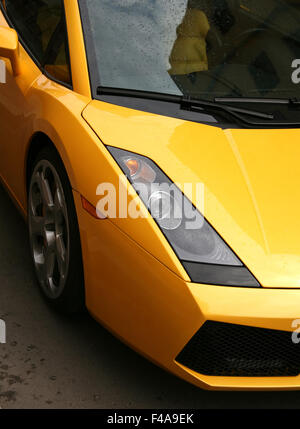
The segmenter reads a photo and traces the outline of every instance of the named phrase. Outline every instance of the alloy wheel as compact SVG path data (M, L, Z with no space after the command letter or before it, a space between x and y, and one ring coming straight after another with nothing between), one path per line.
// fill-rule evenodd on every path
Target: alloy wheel
M63 188L59 175L52 164L46 160L42 160L37 163L32 176L30 185L28 215L30 241L35 269L40 284L45 294L50 298L55 299L60 296L64 288L68 274L70 254L70 244L68 214Z

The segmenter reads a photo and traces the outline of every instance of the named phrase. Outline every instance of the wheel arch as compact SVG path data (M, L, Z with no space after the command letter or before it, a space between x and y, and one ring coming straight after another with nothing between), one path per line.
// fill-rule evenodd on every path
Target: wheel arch
M42 131L36 131L32 136L28 144L25 159L25 191L27 197L32 168L35 160L38 154L43 148L47 147L51 147L55 150L62 162L72 186L71 176L67 167L68 163L66 162L64 157L59 149L57 144L54 143L53 139L49 137L49 135Z
M50 138L46 134L42 132L36 132L31 138L28 145L26 157L25 162L25 179L26 191L28 191L30 179L31 174L33 165L37 155L44 147L48 146L52 146L57 150L54 144Z

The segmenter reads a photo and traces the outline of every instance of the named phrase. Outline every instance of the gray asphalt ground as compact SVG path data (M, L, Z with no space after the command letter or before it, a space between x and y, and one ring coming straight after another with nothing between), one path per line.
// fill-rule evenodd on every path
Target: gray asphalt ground
M51 311L41 297L35 281L28 250L27 236L25 223L1 186L0 189L0 318L6 322L7 330L7 344L0 344L0 405L3 409L80 408L202 408L300 408L300 392L211 392L203 391L176 378L150 363L125 346L99 325L87 314L70 318L60 316Z

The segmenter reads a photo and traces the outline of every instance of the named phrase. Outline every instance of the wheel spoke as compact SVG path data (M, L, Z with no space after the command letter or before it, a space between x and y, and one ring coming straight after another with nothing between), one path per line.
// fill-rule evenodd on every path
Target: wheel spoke
M53 250L49 247L48 247L45 252L45 271L46 277L49 283L50 278L51 279L52 279L54 271L55 263L55 254Z
M62 234L58 234L56 238L56 253L58 265L59 272L62 277L65 277L66 271L66 250L65 245L63 240L63 236Z
M56 228L58 228L58 226L62 224L65 219L66 215L64 203L61 193L59 188L57 188L55 192L54 202L54 206L55 218Z
M37 275L39 280L42 281L45 279L45 262L44 255L40 253L41 254L36 254L34 255L34 259Z
M48 209L53 207L53 199L50 187L48 181L44 176L43 173L38 173L37 176L37 180L41 194L42 199L44 204Z

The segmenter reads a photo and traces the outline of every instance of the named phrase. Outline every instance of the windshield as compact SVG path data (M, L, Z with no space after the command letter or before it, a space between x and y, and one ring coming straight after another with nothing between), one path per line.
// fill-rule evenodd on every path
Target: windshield
M216 97L300 98L300 0L81 0L81 6L93 84L107 87L128 89L189 96L197 98L212 100Z

